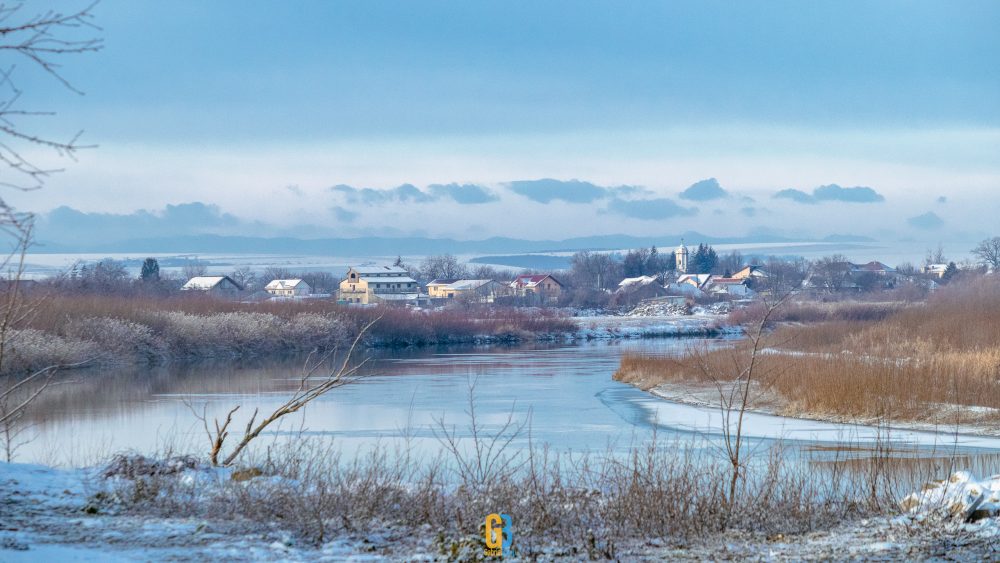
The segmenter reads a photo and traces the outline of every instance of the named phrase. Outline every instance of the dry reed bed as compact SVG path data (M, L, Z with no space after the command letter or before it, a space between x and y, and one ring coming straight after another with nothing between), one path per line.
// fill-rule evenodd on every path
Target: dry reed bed
M481 524L485 515L499 510L512 515L516 528L514 549L525 559L558 556L597 559L616 559L619 547L659 539L675 546L711 541L721 533L734 532L754 535L793 534L829 527L846 519L897 512L900 495L941 474L940 468L890 464L888 451L847 464L825 463L804 471L805 458L797 458L778 445L761 452L750 475L741 479L736 498L727 501L727 467L690 442L637 446L628 453L556 455L545 449L519 453L504 450L492 466L484 459L417 459L405 448L376 447L369 452L345 459L330 443L305 440L274 447L253 459L246 459L234 479L211 476L200 480L155 470L134 471L135 463L110 471L114 483L110 492L93 497L93 511L160 516L179 514L261 530L284 529L317 546L339 535L361 532L410 537L432 533L440 553L455 560L482 554ZM470 460L475 465L504 468L479 475L462 474L453 468Z
M950 424L993 423L1000 420L1000 320L1000 282L988 278L963 286L953 286L939 292L924 305L904 308L880 320L830 322L812 326L784 326L767 335L765 343L771 353L761 355L755 374L757 399L776 394L783 400L783 414L844 418L882 418ZM748 342L722 350L691 349L677 358L658 358L634 354L624 356L614 378L648 388L664 383L712 384L717 380L733 380L746 367L749 357Z
M327 300L240 303L200 296L165 298L134 296L57 295L29 296L25 307L33 313L11 333L1 372L20 372L56 364L72 364L84 361L99 364L142 361L155 362L173 358L231 357L260 356L332 348L349 340L368 322L382 316L366 337L367 346L404 346L472 342L485 340L511 342L534 338L548 338L577 329L571 321L549 311L489 307L433 311L417 311L393 308L348 308Z

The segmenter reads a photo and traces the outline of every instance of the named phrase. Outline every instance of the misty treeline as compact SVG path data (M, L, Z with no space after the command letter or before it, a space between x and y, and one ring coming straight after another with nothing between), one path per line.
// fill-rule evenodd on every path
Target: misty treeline
M227 275L248 292L262 291L268 282L278 279L302 279L317 293L336 293L341 278L333 273L324 271L296 271L280 266L270 266L259 270L248 267L237 267L229 271L209 272L207 263L191 259L168 271L154 258L146 258L140 266L138 275L131 273L127 262L106 258L93 263L76 263L69 270L39 281L40 285L66 292L130 295L165 295L180 291L185 282L196 276L217 275Z
M753 281L757 290L786 292L802 288L804 283L828 293L838 293L849 289L855 292L866 293L898 288L912 282L931 280L939 284L1000 269L1000 236L982 240L971 252L974 259L950 260L941 246L928 249L921 266L906 262L894 265L899 278L889 283L876 273L858 273L845 255L835 254L812 260L789 256L743 255L739 250L721 254L710 245L702 243L689 251L687 272L691 274L710 274L727 277L750 265L759 266L767 276ZM410 264L398 256L393 265L405 268L412 277L425 284L434 280L489 279L506 284L518 274L553 273L567 290L558 300L561 306L603 307L611 302L609 295L616 290L623 279L654 275L663 284L674 281L679 274L673 249L662 251L653 246L625 251L580 251L571 256L569 269L553 272L501 268L480 264L469 264L452 254L429 256ZM243 266L236 267L227 272L213 268L211 274L206 263L195 258L178 263L174 258L169 268L154 258L147 258L141 264L138 275L130 272L129 263L108 258L92 263L78 263L66 272L38 281L39 285L66 292L137 295L167 295L177 292L191 277L207 275L227 275L248 292L262 292L266 284L275 279L304 279L315 293L335 294L342 277L326 271L297 271L281 266L269 266L259 269Z

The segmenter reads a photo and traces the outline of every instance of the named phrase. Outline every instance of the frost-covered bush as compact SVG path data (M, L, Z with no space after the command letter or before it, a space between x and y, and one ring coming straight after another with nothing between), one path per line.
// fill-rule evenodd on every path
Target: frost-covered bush
M99 317L90 317L71 320L63 330L64 336L80 340L87 340L98 344L110 361L119 360L130 360L138 358L149 360L164 357L167 353L167 344L154 333L150 327L137 323L115 318Z
M285 337L288 347L298 349L331 348L348 340L350 336L348 327L341 320L331 316L308 313L302 313L293 317L287 324L285 331Z
M166 312L159 314L164 321L162 337L168 342L173 353L180 356L197 355L207 356L233 354L264 353L282 349L282 334L285 321L274 315L266 313L234 312L209 315L197 315L179 312Z
M74 364L91 360L99 360L102 355L100 347L95 343L74 338L63 337L32 329L10 331L5 344L5 351L0 372L13 373L31 371L50 366Z

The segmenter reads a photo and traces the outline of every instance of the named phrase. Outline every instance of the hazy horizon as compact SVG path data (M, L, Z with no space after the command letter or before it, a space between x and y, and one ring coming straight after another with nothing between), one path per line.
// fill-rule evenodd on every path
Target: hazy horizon
M994 235L1000 200L1000 79L994 60L1000 41L993 28L1000 9L993 1L938 4L844 2L816 5L787 2L719 4L571 2L504 4L303 2L277 9L268 3L146 3L105 0L94 9L104 35L104 50L66 65L65 75L84 95L53 87L37 69L19 68L19 84L34 106L58 111L58 119L37 121L37 131L60 137L79 128L96 148L80 151L76 163L51 158L52 166L68 168L39 191L10 194L13 205L73 224L63 206L116 221L119 214L174 232L306 237L419 236L476 239L503 236L541 240L608 234L651 236L689 231L728 237L757 232L814 240L833 233L926 243L974 240Z

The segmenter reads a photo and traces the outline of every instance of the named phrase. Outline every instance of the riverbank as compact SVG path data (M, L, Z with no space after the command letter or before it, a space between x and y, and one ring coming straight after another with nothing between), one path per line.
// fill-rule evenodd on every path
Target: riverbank
M0 464L0 495L7 500L0 507L0 560L13 562L51 560L100 561L197 560L258 561L285 560L289 561L362 559L424 561L467 560L480 559L485 545L474 521L463 532L417 520L407 524L392 518L334 525L316 542L279 519L262 526L252 518L222 518L203 508L169 514L144 506L157 491L133 487L135 482L162 483L169 475L108 476L103 469L58 470L38 465ZM999 555L1000 519L990 514L970 522L952 516L938 504L924 503L905 511L887 510L891 514L849 517L807 530L759 532L735 529L721 529L692 538L655 534L644 537L617 537L611 542L602 528L594 528L556 540L529 537L523 513L514 511L512 532L520 556L506 554L504 560L578 560L582 558L610 558L625 561L652 560L833 560L864 559L923 560L943 557L960 561L992 560ZM208 505L212 487L234 487L252 496L262 478L233 482L234 471L187 469L177 473L188 491ZM133 498L113 498L125 491L146 491Z
M849 418L841 416L800 415L788 414L779 406L781 402L773 397L758 400L745 413L743 435L748 439L795 440L834 443L851 443L856 446L871 448L890 445L925 448L947 453L956 448L968 448L1000 450L1000 427L994 424L940 424ZM703 384L674 383L661 385L645 390L656 400L666 404L650 406L651 416L660 424L685 427L693 431L708 434L717 433L722 423L719 418L720 395L717 386ZM671 405L681 405L697 408L699 412L672 413L676 408Z
M805 419L892 426L930 430L958 428L960 432L1000 436L1000 323L1000 279L986 278L969 284L950 286L937 292L924 306L899 309L880 318L865 320L839 320L810 325L781 325L771 332L764 332L756 346L752 338L723 346L689 348L675 358L640 353L624 355L614 379L648 390L655 389L666 398L703 404L720 405L719 385L726 392L750 380L745 406L754 411Z
M477 345L612 339L718 335L723 317L714 315L630 318L610 316L573 317L557 309L482 306L427 310L346 307L324 300L235 303L197 296L172 298L82 296L64 295L39 299L24 306L34 312L7 334L0 372L24 373L50 366L109 366L119 364L160 364L171 361L216 358L267 358L346 346L367 324L372 323L361 344L367 348L398 348L469 344Z

